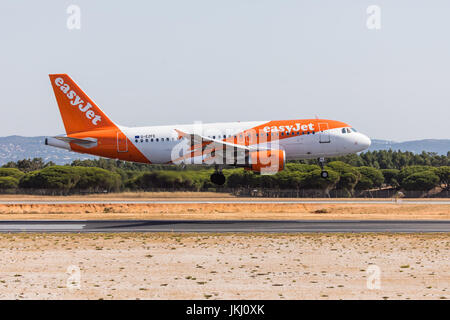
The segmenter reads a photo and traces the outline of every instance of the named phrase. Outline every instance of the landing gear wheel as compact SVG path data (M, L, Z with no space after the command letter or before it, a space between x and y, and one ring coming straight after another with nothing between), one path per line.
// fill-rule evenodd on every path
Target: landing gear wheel
M321 167L321 177L325 179L329 176L327 171L324 170L324 166L325 158L322 157L318 159L320 167Z
M211 182L217 185L222 185L224 184L226 180L225 176L221 173L217 172L214 172L210 177Z

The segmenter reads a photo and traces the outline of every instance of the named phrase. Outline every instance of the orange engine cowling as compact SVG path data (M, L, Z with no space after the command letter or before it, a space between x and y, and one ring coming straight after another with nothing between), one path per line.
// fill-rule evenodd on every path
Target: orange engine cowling
M246 160L246 169L256 172L272 174L281 171L285 168L286 158L284 150L264 150L260 151L255 151L249 152L248 157Z

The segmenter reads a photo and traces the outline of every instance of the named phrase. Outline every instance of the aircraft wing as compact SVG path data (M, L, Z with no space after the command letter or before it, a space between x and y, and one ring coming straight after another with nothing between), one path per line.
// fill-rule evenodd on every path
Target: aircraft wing
M226 157L232 157L234 161L241 161L247 156L249 152L257 149L250 146L236 144L203 136L196 134L192 134L183 132L179 130L176 130L180 137L187 139L191 145L189 154L185 154L182 158L186 159L194 157L199 154L202 154L203 158L203 162L207 162L209 160L214 156L223 158L225 160ZM230 161L226 161L227 164L231 164ZM176 160L182 160L181 158Z
M195 147L199 147L200 145L205 146L203 145L208 145L208 147L211 147L211 145L218 149L223 148L223 146L226 146L230 147L237 148L243 151L246 150L251 150L252 148L248 146L236 144L203 136L197 134L193 134L185 133L179 130L176 130L179 135L184 138L189 139L191 140L191 144Z

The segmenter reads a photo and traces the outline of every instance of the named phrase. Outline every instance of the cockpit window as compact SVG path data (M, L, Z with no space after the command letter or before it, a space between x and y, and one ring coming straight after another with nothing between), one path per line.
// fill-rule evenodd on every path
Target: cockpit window
M344 128L342 128L342 133L345 134L346 133L346 129Z
M350 129L354 132L356 132L358 131L354 128L352 128Z
M345 129L347 130L347 133L351 133L351 132L349 128Z

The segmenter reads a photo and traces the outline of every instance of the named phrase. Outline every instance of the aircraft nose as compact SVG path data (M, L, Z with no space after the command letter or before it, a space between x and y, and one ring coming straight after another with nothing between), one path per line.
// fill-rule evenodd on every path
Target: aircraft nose
M358 145L364 150L370 147L371 143L371 139L367 136L363 134L359 134L361 135L358 138Z

